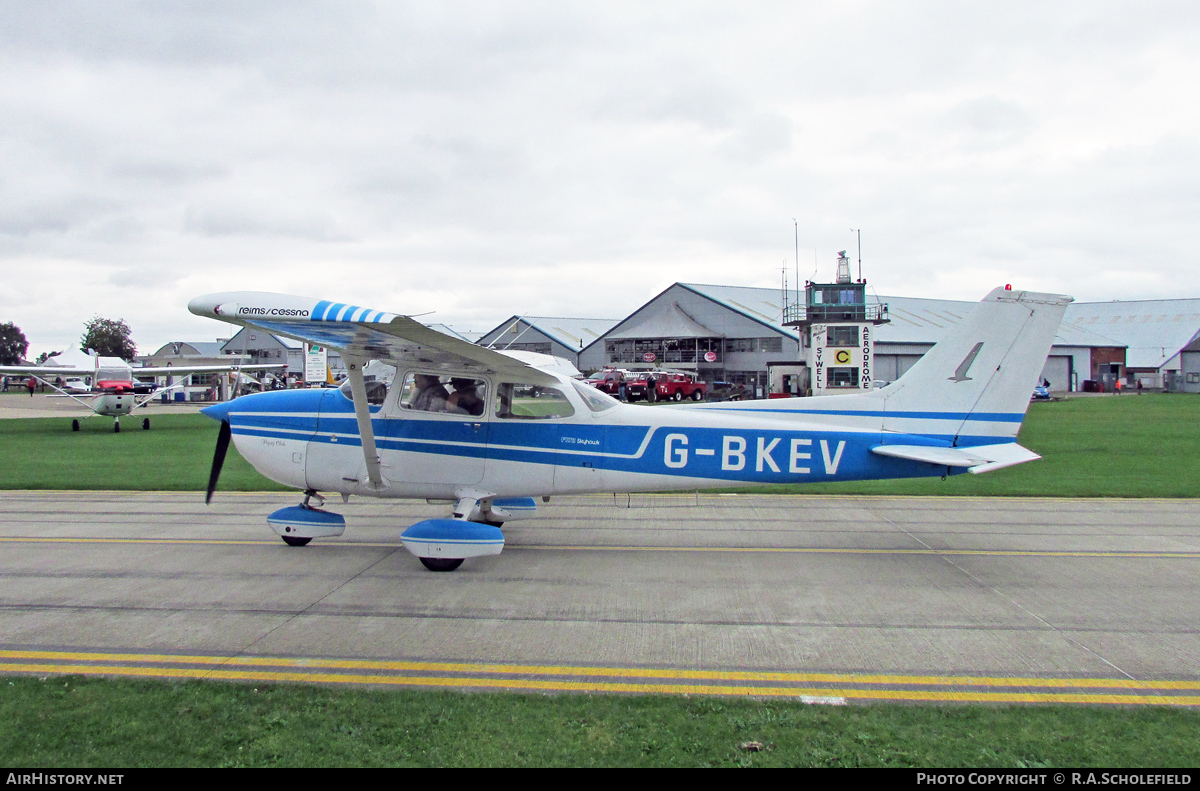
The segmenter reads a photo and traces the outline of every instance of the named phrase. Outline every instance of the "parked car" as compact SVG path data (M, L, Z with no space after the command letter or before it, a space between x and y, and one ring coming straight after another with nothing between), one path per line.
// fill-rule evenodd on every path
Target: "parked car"
M651 375L648 371L628 374L625 379L627 394L627 400L631 402L642 400L654 400L653 394L648 392L648 380Z
M80 378L68 378L63 383L62 388L65 392L73 394L85 394L91 392L91 388L86 381Z
M1048 386L1038 385L1034 389L1031 400L1050 400L1051 396Z
M746 388L744 386L728 382L718 381L709 384L706 396L708 401L740 401L745 400L748 396Z

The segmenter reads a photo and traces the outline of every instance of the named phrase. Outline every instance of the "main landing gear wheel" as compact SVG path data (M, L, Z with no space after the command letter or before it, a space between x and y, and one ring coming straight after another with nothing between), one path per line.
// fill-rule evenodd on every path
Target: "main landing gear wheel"
M142 424L142 430L150 430L150 418L144 418Z
M80 422L76 419L72 419L71 430L74 432L78 432L80 429Z
M312 539L308 537L282 536L283 541L289 546L296 547L301 547L307 545Z
M420 560L427 569L437 572L448 572L457 569L462 563L464 559L458 558L441 558L421 557Z

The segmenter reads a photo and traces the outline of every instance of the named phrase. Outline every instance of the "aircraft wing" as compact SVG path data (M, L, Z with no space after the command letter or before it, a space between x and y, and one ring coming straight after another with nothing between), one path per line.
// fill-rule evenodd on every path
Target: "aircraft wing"
M240 371L267 370L286 368L288 363L278 363L274 364L251 364L241 365L237 364L221 365L148 367L142 368L132 368L131 373L135 376L154 376L185 375L197 373L206 373Z
M558 383L554 377L512 356L447 335L427 327L409 317L349 304L262 292L228 292L197 297L188 304L192 313L340 350L352 356L380 360L397 367L415 363L428 365L435 369L444 366L516 377L522 382L550 386Z
M88 368L57 366L35 366L0 366L0 375L17 374L33 374L42 376L47 375L89 376L94 375L94 368Z
M130 368L130 372L135 376L158 376L235 371L268 370L288 367L286 362L276 364L269 364L182 366L174 366L147 368ZM39 376L93 376L96 372L94 368L89 368L58 366L0 366L0 375L13 374L33 374Z

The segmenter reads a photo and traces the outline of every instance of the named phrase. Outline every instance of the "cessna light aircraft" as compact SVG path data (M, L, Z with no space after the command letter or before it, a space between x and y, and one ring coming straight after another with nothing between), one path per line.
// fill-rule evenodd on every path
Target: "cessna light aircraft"
M119 357L105 357L89 353L80 353L88 359L79 365L0 366L0 374L20 374L29 375L55 390L57 396L71 398L96 415L114 417L113 432L120 432L120 418L147 404L155 394L185 385L181 383L167 388L161 388L139 400L135 393L136 382L134 376L186 376L190 374L272 369L281 368L284 364L272 364L205 366L175 366L151 368L135 368ZM82 398L57 386L47 378L56 376L87 377L91 378L91 394ZM80 420L72 419L72 431L80 430ZM150 423L148 416L142 420L142 429L149 430Z
M572 378L573 366L558 358L526 352L492 350L441 334L408 317L341 303L264 293L222 293L195 298L188 307L196 314L339 349L348 367L348 381L339 389L269 392L245 396L202 410L221 423L206 499L210 502L231 437L240 453L264 475L305 492L303 503L271 513L267 522L290 546L344 533L345 517L321 508L321 492L388 498L421 498L453 504L450 518L421 521L404 531L401 542L432 571L454 570L465 558L500 553L504 543L501 523L533 512L536 497L593 492L687 490L747 484L943 476L959 472L981 473L1040 458L1015 442L1032 391L1070 297L997 288L958 327L895 382L879 390L844 396L654 407L624 404ZM392 384L364 379L363 368L372 359L396 367Z

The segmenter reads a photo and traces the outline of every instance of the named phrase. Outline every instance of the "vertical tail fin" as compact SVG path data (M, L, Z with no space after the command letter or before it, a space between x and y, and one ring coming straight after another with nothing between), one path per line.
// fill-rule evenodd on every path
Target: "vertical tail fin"
M1066 308L1072 297L997 288L982 300L962 324L952 330L896 382L880 392L885 402L884 430L913 432L913 413L936 412L942 422L950 415L957 424L954 444L970 444L1015 438Z

